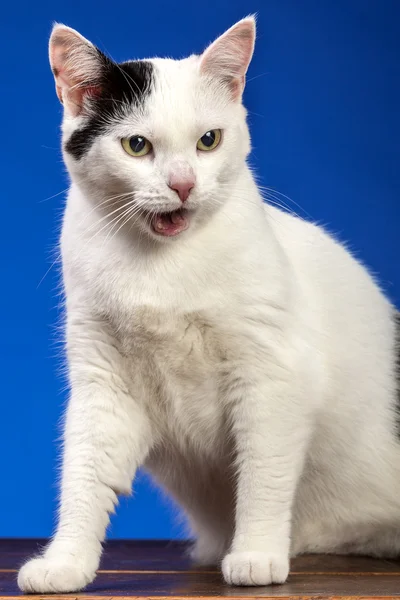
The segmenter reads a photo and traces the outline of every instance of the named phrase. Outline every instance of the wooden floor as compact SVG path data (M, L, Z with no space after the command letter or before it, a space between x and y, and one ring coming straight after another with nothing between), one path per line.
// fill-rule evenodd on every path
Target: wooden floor
M263 598L336 600L341 599L360 598L364 600L376 598L400 598L400 561L387 561L356 557L306 556L293 560L289 580L285 585L259 588L235 588L224 585L218 569L193 569L185 557L185 545L174 542L114 542L107 543L99 574L95 581L84 593L52 596L52 598L89 598L95 600L114 597L118 600L141 598L157 599L206 598L223 597L227 599L252 598ZM16 580L17 569L27 557L37 552L44 542L32 540L0 540L0 599L25 598L18 591Z

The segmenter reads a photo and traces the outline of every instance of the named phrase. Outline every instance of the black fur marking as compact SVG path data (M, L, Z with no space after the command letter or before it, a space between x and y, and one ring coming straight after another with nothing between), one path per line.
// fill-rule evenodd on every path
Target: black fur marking
M112 121L119 121L123 104L136 107L142 105L153 87L153 65L146 61L132 61L116 64L99 51L99 60L101 64L101 75L99 81L94 84L100 91L98 95L89 97L86 101L89 115L86 123L81 129L75 130L65 145L65 150L78 160L89 150L95 138L105 132Z

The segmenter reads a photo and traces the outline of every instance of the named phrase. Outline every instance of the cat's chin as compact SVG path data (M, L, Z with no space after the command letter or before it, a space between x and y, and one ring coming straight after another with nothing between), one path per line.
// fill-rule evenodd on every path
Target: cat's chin
M153 233L158 236L169 237L174 237L187 230L190 224L190 217L189 212L185 209L182 208L177 210L169 212L157 213L151 216L150 220L146 219L152 232Z

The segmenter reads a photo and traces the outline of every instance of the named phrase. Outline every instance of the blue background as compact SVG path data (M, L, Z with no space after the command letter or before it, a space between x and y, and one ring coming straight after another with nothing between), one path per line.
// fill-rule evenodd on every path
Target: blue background
M52 262L67 181L58 146L61 114L47 60L47 41L53 19L76 28L118 60L157 55L180 57L196 52L240 18L253 11L259 11L257 51L249 73L246 95L254 146L252 161L265 184L294 199L287 202L295 211L322 222L357 251L358 256L377 274L393 301L400 305L399 235L400 149L400 0L225 0L132 2L128 0L71 0L61 3L23 0L3 3L0 30L2 87L0 98L2 131L1 158L2 220L0 313L2 320L1 368L2 398L0 449L1 463L0 536L47 536L52 531L56 494L56 472L60 414L66 398L62 376L57 327L60 303L57 268L48 270ZM136 485L134 499L123 501L110 529L110 537L164 537L184 535L174 510L141 474Z

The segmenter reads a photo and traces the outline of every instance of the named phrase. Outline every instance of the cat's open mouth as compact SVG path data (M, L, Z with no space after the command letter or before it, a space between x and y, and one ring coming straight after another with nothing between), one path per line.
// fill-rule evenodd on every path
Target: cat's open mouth
M184 231L189 227L189 220L188 211L184 209L179 209L174 211L165 213L158 213L153 216L150 221L153 232L159 235L166 236L175 236Z

